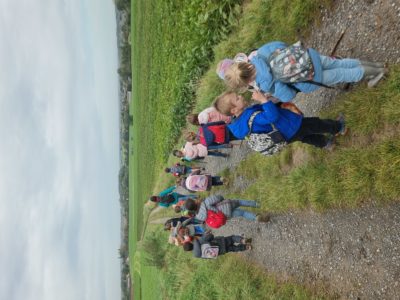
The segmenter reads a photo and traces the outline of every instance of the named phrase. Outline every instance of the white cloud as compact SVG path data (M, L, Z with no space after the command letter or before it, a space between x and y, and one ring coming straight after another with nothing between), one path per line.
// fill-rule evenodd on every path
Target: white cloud
M118 102L117 95L115 22L113 3L106 0L89 3L80 0L58 1L18 1L6 0L0 2L0 34L2 41L0 48L0 62L2 69L0 76L0 192L0 262L1 268L0 299L118 299L120 295L118 250L119 244L119 217L117 176L118 172ZM96 53L98 48L108 59L103 61ZM103 73L99 78L92 75L99 72ZM94 31L98 26L104 30Z

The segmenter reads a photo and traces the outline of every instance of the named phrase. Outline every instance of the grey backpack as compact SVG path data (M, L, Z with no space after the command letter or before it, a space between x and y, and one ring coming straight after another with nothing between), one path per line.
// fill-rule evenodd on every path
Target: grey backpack
M251 133L253 121L257 114L258 114L262 111L255 111L251 116L248 122L249 132L246 138L248 144L251 149L260 153L267 156L272 155L279 152L288 144L282 135L275 127L271 122L271 125L273 129L270 133Z
M311 81L314 74L313 69L313 65L310 57L306 48L301 45L301 41L294 44L283 49L279 49L275 50L267 60L271 68L274 79L286 83L293 83L307 81Z

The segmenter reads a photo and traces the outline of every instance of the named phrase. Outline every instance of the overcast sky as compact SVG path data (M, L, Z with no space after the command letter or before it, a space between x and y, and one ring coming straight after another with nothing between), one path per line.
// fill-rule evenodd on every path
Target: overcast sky
M117 51L115 15L113 0L0 0L0 248L0 299L79 300L120 299L120 280L118 252L120 240L118 186L119 155Z

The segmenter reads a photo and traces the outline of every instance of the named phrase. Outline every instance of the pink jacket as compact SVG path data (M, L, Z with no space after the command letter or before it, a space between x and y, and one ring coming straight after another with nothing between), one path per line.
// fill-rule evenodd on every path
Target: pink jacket
M231 121L231 117L223 115L217 111L214 107L210 107L208 108L207 108L198 114L198 120L200 124L204 124L212 122L223 121L226 123L230 123Z
M187 189L194 191L204 191L208 190L211 186L211 175L189 175L186 180L185 183Z
M197 157L206 157L208 153L207 147L201 144L195 144L195 145L191 142L187 142L184 147L183 152L184 156L188 158L193 159Z

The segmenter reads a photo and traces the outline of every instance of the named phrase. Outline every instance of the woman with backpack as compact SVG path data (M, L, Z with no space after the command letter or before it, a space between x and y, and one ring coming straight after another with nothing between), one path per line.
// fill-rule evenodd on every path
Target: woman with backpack
M284 102L291 101L295 96L297 92L311 93L322 86L329 87L339 83L345 83L358 82L362 80L368 80L368 87L374 87L387 72L387 70L382 63L369 62L346 58L342 59L333 58L322 55L312 48L305 49L299 42L290 46L280 41L275 41L266 44L257 50L255 54L248 60L245 55L240 54L240 61L223 60L218 66L217 73L231 89L242 92L250 88L264 93L268 93Z

